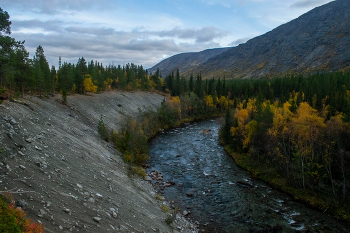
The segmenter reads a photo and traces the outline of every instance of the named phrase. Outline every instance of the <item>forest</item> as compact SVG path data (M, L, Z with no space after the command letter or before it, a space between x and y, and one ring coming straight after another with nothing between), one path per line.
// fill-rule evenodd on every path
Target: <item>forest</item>
M142 65L128 64L122 66L106 65L92 60L88 63L82 56L75 64L59 61L59 67L50 66L45 56L43 47L39 45L33 58L29 58L23 42L11 38L9 14L1 9L0 13L2 17L0 43L0 100L8 98L13 99L25 94L46 98L58 92L62 94L62 103L67 105L67 95L91 92L97 93L108 90L143 91L155 91L166 96L160 108L155 112L148 111L140 112L139 118L135 120L128 119L119 132L112 132L104 127L102 117L99 126L99 131L105 140L112 140L116 147L123 153L126 161L141 166L148 158L147 140L153 136L161 129L175 127L184 122L225 115L220 133L221 142L233 156L239 165L249 170L256 176L291 194L296 198L323 211L327 210L338 217L349 220L350 214L349 184L350 178L349 164L350 114L350 73L345 71L317 73L309 75L289 74L258 79L240 80L233 77L225 77L202 80L201 73L187 77L181 76L178 70L167 75L163 78L159 71L149 74Z

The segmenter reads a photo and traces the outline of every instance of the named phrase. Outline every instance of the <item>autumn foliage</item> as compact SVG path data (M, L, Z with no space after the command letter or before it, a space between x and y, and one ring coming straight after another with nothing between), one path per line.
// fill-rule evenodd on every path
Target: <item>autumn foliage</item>
M344 121L344 116L341 112L329 118L327 117L326 106L324 111L318 111L305 102L295 105L296 99L291 99L282 104L278 101L271 103L268 99L260 102L256 99L248 99L247 103L239 104L232 115L227 115L225 122L221 130L221 141L234 151L242 154L247 162L253 167L252 171L269 180L284 179L283 183L289 187L317 194L318 196L329 197L321 209L330 204L329 200L343 211L341 216L346 219L350 216L345 207L349 201L348 189L350 178L350 172L348 168L350 161L350 150L348 142L350 135L350 124ZM225 133L229 127L230 134Z
M96 93L97 91L97 86L94 85L91 77L88 73L86 76L85 74L85 78L83 83L84 89L87 92L91 92Z
M6 194L4 196L0 194L0 232L9 233L40 233L44 232L42 224L34 223L29 219L27 219L25 214L23 210L16 208L15 204L10 195Z

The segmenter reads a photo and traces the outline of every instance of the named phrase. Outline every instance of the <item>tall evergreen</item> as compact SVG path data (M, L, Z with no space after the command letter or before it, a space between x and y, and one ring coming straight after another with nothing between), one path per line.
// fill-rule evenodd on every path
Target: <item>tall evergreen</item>
M189 91L192 92L194 91L194 87L193 74L190 75L189 86Z

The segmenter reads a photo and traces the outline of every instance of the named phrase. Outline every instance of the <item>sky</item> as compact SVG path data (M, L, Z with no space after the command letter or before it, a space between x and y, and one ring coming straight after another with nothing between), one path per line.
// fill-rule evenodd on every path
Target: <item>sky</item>
M201 51L205 49L236 46L292 20L314 8L332 1L331 0L173 0L2 0L0 7L10 15L12 36L17 40L21 41L25 40L25 46L31 57L34 56L36 48L41 45L50 64L58 67L59 55L63 61L76 63L80 57L84 57L88 62L92 60L101 62L105 65L134 63L145 68L150 68L162 60L178 53Z

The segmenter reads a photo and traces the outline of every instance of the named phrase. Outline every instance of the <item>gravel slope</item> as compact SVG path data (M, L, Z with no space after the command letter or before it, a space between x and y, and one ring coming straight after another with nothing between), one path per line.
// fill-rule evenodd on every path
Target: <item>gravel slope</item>
M136 177L129 177L127 166L123 161L119 152L114 149L111 145L101 140L97 132L97 126L100 116L104 114L104 121L110 128L117 129L123 115L136 116L140 109L147 108L155 108L159 106L164 97L153 93L106 92L102 94L68 96L68 106L61 105L57 96L47 99L43 99L27 96L23 101L27 104L5 101L0 106L0 148L6 148L0 156L0 190L10 190L19 207L23 207L33 220L42 222L47 232L192 232L191 224L179 215L171 229L164 221L166 214L161 211L160 207L163 203L155 198L155 194L150 184Z

